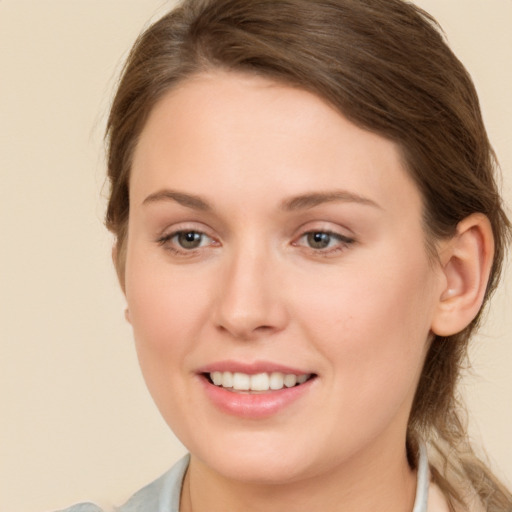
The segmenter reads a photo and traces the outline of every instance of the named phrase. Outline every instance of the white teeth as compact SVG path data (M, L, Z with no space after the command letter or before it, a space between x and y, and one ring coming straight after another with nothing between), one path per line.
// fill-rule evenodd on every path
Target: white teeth
M250 389L256 391L264 391L269 389L269 381L270 379L267 373L259 373L261 374L252 375L250 381L251 379Z
M214 371L209 374L210 378L214 385L239 391L260 391L279 390L285 387L289 388L298 385L305 383L311 376L311 374L303 374L299 375L291 374L284 374L280 372L262 373L251 375L239 372L224 372Z
M233 374L230 372L223 372L222 384L222 387L229 388L233 387Z
M284 374L280 372L273 372L270 377L270 389L274 390L278 390L283 388L284 386Z
M298 384L302 384L307 381L307 380L309 376L305 374L297 377L297 382Z
M233 374L233 383L232 385L234 389L239 390L250 390L251 378L249 375L237 372Z
M289 388L295 386L297 382L297 378L296 375L291 374L287 374L284 378L284 385Z

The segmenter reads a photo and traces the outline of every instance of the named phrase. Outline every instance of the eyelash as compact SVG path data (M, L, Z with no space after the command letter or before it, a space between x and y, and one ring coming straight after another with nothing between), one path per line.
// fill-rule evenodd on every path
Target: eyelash
M202 248L210 246L216 246L219 244L214 239L202 231L190 229L181 229L158 238L157 243L162 246L167 250L179 256L193 256ZM306 239L306 244L304 248L316 255L327 256L344 250L354 243L354 239L330 230L310 230L303 233L291 244L296 247L303 246L300 241ZM191 235L201 237L199 246L190 248L185 248L177 241L172 240L182 235ZM311 247L309 237L318 235L328 238L328 246L333 240L337 243L332 247L325 247L319 248ZM202 245L204 238L212 240L208 244Z
M338 242L332 247L318 248L312 247L308 243L305 248L315 254L323 256L329 256L335 253L337 253L346 249L356 241L354 239L333 231L320 229L316 230L310 230L302 234L293 245L298 247L300 240L307 239L311 236L321 235L325 237L329 237L328 244L332 241Z
M175 254L182 256L190 256L196 254L197 251L204 247L202 244L203 239L207 238L214 242L206 245L216 245L216 242L212 238L202 231L191 229L181 229L160 237L157 241L159 245ZM201 237L200 246L191 248L180 247L180 243L178 241L174 242L172 240L181 235L197 235Z

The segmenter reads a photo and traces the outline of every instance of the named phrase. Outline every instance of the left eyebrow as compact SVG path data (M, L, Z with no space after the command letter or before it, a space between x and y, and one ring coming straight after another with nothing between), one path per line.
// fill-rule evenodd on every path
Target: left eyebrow
M292 211L308 209L318 206L325 203L335 202L354 203L377 208L382 210L382 207L372 200L368 198L343 190L335 190L337 191L321 192L315 192L299 195L286 200L282 203L281 208L286 211Z

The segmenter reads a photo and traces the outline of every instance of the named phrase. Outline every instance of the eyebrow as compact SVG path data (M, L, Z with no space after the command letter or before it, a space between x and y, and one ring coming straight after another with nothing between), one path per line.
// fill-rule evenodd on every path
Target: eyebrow
M303 210L315 207L325 203L336 202L356 203L381 209L381 206L371 199L343 190L338 190L334 191L309 193L293 197L284 201L282 204L282 209L289 211Z
M144 205L162 201L173 201L183 206L193 209L203 211L211 211L213 208L207 201L199 196L167 189L165 189L151 194L145 198L142 204Z
M281 202L281 209L287 211L293 211L309 209L325 203L338 202L354 203L382 209L374 200L343 190L335 190L337 191L307 193L292 197ZM142 204L145 205L163 201L172 201L189 208L201 211L210 212L213 208L209 202L200 196L168 189L164 189L151 194L145 198Z

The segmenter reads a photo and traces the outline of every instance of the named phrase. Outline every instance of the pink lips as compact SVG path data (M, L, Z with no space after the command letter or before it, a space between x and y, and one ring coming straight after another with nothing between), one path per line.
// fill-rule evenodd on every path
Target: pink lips
M275 363L262 361L257 361L250 363L246 363L227 360L229 361L221 361L207 365L198 369L196 373L210 373L216 371L224 372L225 371L245 373L251 375L264 372L272 373L273 372L280 372L286 374L295 374L297 375L311 373L310 371L298 369Z
M216 371L224 372L225 371L245 373L251 375L264 372L269 373L276 372L299 375L312 373L307 371L278 364L266 362L243 363L232 361L224 361L203 366L197 372L206 395L216 408L225 413L247 419L262 419L267 418L278 413L308 393L316 379L312 379L298 386L265 392L252 393L242 392L235 392L212 384L204 374Z

